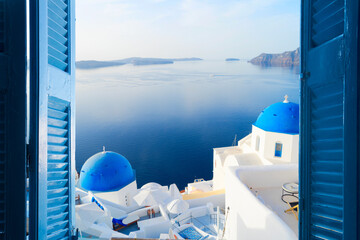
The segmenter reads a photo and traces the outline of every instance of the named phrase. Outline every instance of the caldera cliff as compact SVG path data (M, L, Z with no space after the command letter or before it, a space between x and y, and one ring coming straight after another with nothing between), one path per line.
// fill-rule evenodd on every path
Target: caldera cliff
M269 66L275 66L290 67L299 66L300 55L299 48L295 49L297 50L292 51L288 51L278 54L271 54L263 53L256 57L250 60L249 62L256 65Z

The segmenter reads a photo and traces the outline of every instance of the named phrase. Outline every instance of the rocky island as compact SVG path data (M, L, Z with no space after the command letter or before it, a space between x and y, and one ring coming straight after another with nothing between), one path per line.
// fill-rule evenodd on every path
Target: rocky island
M75 66L79 69L90 69L107 67L118 66L127 64L140 65L144 65L165 64L172 64L177 61L199 61L203 59L199 58L173 58L169 59L159 58L149 58L131 57L133 58L120 59L122 60L102 61L89 60L85 61L77 61Z
M278 54L271 54L263 53L256 57L250 60L249 62L256 65L267 66L275 66L288 67L292 67L299 66L299 61L300 57L299 48L295 49L297 50L292 51L288 51Z

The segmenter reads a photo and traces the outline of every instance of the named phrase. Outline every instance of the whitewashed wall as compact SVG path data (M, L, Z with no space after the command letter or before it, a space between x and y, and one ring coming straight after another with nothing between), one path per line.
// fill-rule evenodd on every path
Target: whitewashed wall
M93 192L95 196L99 197L101 198L123 206L129 206L133 205L132 198L137 192L137 185L136 181L134 181L118 191L112 192Z
M215 148L213 151L213 186L214 190L218 190L224 188L225 180L224 176L225 172L224 171L223 164Z
M261 201L253 195L249 189L244 183L240 181L239 172L241 168L235 167L229 167L225 175L226 187L225 199L226 203L226 208L230 208L226 226L225 239L232 240L244 239L251 240L266 239L268 240L297 239L297 237L293 231L273 212L260 202ZM250 171L247 177L254 177L249 181L254 181L254 183L273 184L278 180L285 181L285 182L292 179L275 179L275 182L269 182L259 179L259 176ZM278 166L266 166L262 167L254 167L254 169L259 168L280 167ZM285 175L278 174L280 177Z
M278 161L280 160L284 162L293 163L298 163L299 145L299 136L297 133L296 135L279 133L269 132L263 130L253 125L252 128L252 141L251 146L254 152L255 151L256 145L256 137L260 135L260 147L258 152L261 157L270 160L274 160ZM275 145L278 141L283 144L282 149L282 154L281 158L279 157L275 157Z

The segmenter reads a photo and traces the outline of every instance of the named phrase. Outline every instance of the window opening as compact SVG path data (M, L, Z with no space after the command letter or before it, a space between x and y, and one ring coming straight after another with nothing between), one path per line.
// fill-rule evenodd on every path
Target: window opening
M259 151L260 143L260 138L258 135L256 138L256 143L255 150L258 151Z
M282 145L284 144L280 143L276 143L275 146L275 157L281 157L282 155Z

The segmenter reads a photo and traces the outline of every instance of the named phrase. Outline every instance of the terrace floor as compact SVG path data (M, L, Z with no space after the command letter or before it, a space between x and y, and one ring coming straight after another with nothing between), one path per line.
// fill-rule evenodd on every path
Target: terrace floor
M294 232L298 237L298 221L294 215L291 211L286 213L285 212L286 210L290 208L288 204L283 202L281 198L282 194L282 188L280 185L279 187L269 188L258 188L252 189L252 191L256 197L257 196L264 204L264 205L277 214ZM284 200L293 201L297 201L297 199L293 197L288 198Z

